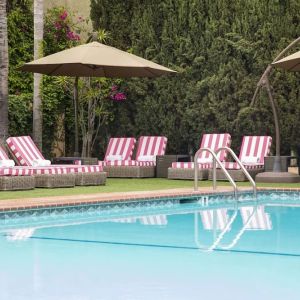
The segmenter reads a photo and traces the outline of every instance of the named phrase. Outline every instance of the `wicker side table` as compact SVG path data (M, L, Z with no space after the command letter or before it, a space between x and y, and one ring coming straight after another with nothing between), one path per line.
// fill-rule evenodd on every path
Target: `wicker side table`
M98 159L93 157L57 157L52 159L53 164L75 164L75 161L81 161L81 164L84 165L97 165L98 163Z
M292 159L297 158L294 156L280 156L280 160L281 170L283 172L288 172L288 168L290 165L291 158ZM275 156L268 156L267 158L266 156L264 160L265 164L265 172L271 172L273 171L273 167L275 158Z
M171 167L172 163L175 162L186 162L190 161L190 156L188 155L159 155L161 156L156 156L156 177L159 178L167 178L168 176L168 168Z

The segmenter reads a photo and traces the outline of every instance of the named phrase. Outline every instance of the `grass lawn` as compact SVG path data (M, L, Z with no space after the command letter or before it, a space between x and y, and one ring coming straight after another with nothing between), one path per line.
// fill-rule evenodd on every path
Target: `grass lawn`
M9 199L19 199L31 197L38 197L61 196L84 194L118 192L138 191L157 190L177 188L193 188L193 181L183 180L171 180L158 178L140 179L122 179L108 178L105 186L92 186L69 188L45 189L39 188L27 191L0 191L0 200ZM300 183L294 184L267 184L259 183L257 187L271 187L300 188ZM204 186L212 186L212 181L199 181L199 190ZM222 182L218 181L218 186L228 186L229 182ZM239 186L250 186L249 182L239 183Z

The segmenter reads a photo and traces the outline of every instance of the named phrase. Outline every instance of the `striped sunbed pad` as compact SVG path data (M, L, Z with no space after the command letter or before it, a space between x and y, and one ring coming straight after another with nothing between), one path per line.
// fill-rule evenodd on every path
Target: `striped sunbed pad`
M133 165L138 166L155 166L156 164L156 156L165 154L167 143L167 138L163 136L141 136L138 142L138 146L136 155L136 159L133 164Z
M241 147L239 156L239 160L242 162L246 169L253 169L262 168L264 165L264 158L269 155L271 147L272 141L272 137L268 136L244 136ZM235 162L224 162L223 166L224 165L226 169L240 169L239 165Z
M116 137L114 138L110 138L109 143L107 147L106 153L103 161L99 161L98 164L102 166L126 166L132 159L133 150L136 143L136 139L132 137Z
M226 133L221 133L223 134L204 134L201 141L200 148L209 148L213 151L215 152L217 150L221 147L230 147L231 143L231 138L230 134ZM207 169L212 168L212 155L207 151L202 151L200 154L198 159L199 169ZM193 169L194 167L194 162L173 162L172 164L172 168L180 168ZM227 153L225 150L221 150L217 155L217 156L221 162L225 161L227 157Z
M240 211L242 218L243 224L245 225L245 229L250 230L271 230L272 228L272 223L270 215L264 211L264 206L258 206L255 212L254 211L255 207L242 207L241 206Z
M18 167L14 166L16 167L0 167L0 176L28 176L32 175L32 170L26 167ZM10 159L7 154L3 147L0 144L0 160L8 160Z
M48 167L33 167L33 161L39 159L46 160L42 154L37 147L33 141L30 136L21 136L19 137L11 137L6 140L7 144L21 166L25 166L32 167L34 174L55 174L78 173L89 173L100 172L104 169L99 165L52 165Z
M113 164L111 163L107 163L106 166L138 166L142 167L151 166L156 166L156 156L165 154L167 142L167 138L163 136L141 136L138 141L138 146L135 160L125 160L119 163L117 162Z

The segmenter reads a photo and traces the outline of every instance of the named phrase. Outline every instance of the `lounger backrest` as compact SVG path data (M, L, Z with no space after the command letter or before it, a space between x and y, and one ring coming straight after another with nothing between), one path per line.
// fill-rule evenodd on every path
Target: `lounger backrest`
M272 228L272 223L270 215L264 211L264 206L258 206L254 212L255 208L253 207L242 207L241 206L240 211L242 218L243 223L245 227L245 229L250 230L271 230Z
M9 158L3 146L0 145L0 160L8 160Z
M11 137L6 140L7 144L18 161L20 165L25 166L33 166L33 161L39 159L45 159L42 154L36 146L30 136L22 136L18 137Z
M138 161L141 156L151 156L164 155L166 150L167 140L167 138L162 136L141 136L139 139L138 143L138 147L136 155L136 161L137 159Z
M231 138L230 134L226 133L224 134L205 134L203 135L201 143L200 148L209 148L215 152L218 149L222 147L230 147L231 143ZM198 161L200 163L206 163L209 161L207 160L212 160L212 155L207 151L202 151L199 156ZM221 161L225 161L227 157L228 153L224 150L221 150L217 155L217 156L220 160Z
M108 158L112 156L122 156L122 160L131 160L132 158L133 151L136 141L136 139L131 137L118 137L116 138L110 138L107 148L104 160L109 160Z
M264 164L264 157L268 156L270 152L270 150L272 142L272 138L269 136L244 136L243 139L241 148L239 156L239 159L244 163L251 163Z

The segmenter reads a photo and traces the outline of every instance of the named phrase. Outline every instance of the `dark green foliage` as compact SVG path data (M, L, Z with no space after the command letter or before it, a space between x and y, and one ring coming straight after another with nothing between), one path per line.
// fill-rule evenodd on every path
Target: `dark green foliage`
M32 74L19 71L17 68L25 62L33 60L33 19L30 2L27 6L22 2L22 7L21 7L15 3L11 3L11 9L8 15L8 33L9 55L9 123L10 121L9 132L10 135L20 135L32 133L32 104L33 82L33 78Z
M259 99L254 109L246 109L250 104L258 80L269 63L291 42L298 37L300 30L300 2L296 0L280 1L239 0L235 1L224 0L163 0L159 1L151 0L146 1L130 0L125 1L109 0L91 0L91 16L95 29L102 28L111 32L110 44L177 70L180 74L152 80L148 79L128 80L128 98L115 112L115 123L107 129L109 135L118 135L164 134L169 137L168 148L170 152L183 152L196 151L203 132L228 132L232 135L234 148L238 148L244 134L270 134L274 137L273 117L265 91L261 91ZM286 153L300 143L300 136L298 131L300 127L299 74L292 74L276 69L269 80L274 87L274 96L278 103L281 125L282 153ZM292 52L299 50L295 47Z

